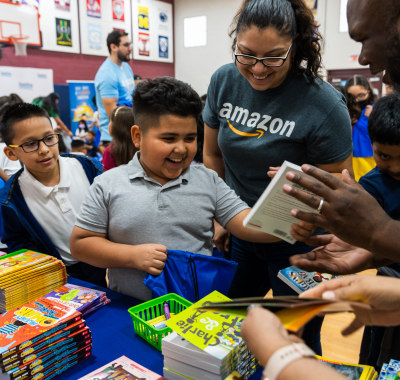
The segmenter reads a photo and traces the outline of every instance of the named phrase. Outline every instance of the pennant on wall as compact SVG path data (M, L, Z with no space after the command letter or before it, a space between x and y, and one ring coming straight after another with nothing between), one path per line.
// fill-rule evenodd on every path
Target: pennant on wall
M147 33L139 32L139 54L145 56L149 56L150 54L150 37L149 33Z
M116 20L124 21L124 0L112 0L112 7L113 15L113 19Z
M70 11L70 1L68 0L55 0L55 8L59 10L68 11Z
M88 37L89 48L91 49L100 50L102 47L102 26L99 24L88 23L87 25Z
M101 18L101 0L86 0L87 8L87 14L90 18L91 17Z

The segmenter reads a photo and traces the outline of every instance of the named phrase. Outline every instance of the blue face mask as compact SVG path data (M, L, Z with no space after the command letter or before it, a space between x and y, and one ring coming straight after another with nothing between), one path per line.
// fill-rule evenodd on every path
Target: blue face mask
M85 127L85 125L83 124L79 124L78 127L82 129L86 128Z

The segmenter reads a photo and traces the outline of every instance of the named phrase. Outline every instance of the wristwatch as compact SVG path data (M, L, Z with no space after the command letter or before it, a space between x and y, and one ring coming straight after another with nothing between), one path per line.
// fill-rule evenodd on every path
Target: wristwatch
M311 357L315 358L315 354L307 345L302 343L298 344L294 343L278 350L272 355L267 363L263 372L263 378L270 380L276 380L283 369L292 362L301 358L306 357Z

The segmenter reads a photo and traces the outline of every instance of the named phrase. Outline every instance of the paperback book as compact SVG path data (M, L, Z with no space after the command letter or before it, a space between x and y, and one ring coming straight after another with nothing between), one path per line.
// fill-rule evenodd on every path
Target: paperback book
M347 363L336 361L319 356L317 356L318 360L328 365L346 377L351 380L372 380L377 374L373 366L362 365Z
M291 266L282 270L278 274L278 278L285 282L289 286L298 293L300 294L305 291L314 287L321 283L337 278L345 276L337 276L325 273L315 272L310 272L304 271L294 266Z
M105 292L100 291L75 285L67 283L61 287L49 293L44 297L56 302L57 302L75 309L80 312L84 315L105 305L105 304L110 302L107 298Z
M40 298L1 315L0 316L0 363L6 358L16 353L33 345L43 339L81 320L81 313L68 307L44 298Z
M60 261L51 256L38 253L32 251L28 251L4 258L0 260L0 313L11 310L48 293L66 283L67 276L64 264Z
M309 191L286 179L286 175L289 171L301 174L302 176L311 178L302 171L300 166L285 161L270 183L243 222L243 226L256 230L271 234L291 244L296 242L295 238L290 234L291 224L297 224L298 220L291 215L291 211L295 209L306 212L319 214L319 212L283 192L282 188L286 184L299 188L309 193Z
M158 380L166 380L161 376L155 373L135 362L124 356L122 356L98 369L79 379L80 380L89 380L112 379L125 380L129 379Z

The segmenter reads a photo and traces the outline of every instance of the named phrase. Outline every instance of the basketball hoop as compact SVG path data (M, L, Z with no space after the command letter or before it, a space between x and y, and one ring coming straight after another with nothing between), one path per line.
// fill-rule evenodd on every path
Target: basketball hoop
M10 36L10 43L14 45L15 55L16 56L26 56L27 54L27 43L23 42L30 36L24 35L14 35Z

